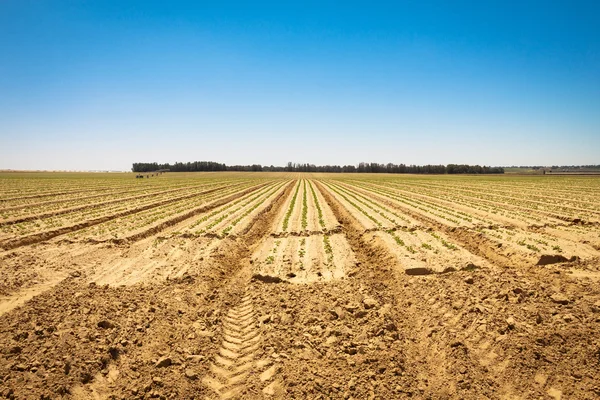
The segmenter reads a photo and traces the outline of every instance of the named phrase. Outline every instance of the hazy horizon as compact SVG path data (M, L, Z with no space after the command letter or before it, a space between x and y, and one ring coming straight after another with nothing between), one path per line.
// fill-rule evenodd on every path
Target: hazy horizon
M387 4L311 2L294 5L277 3L125 2L110 1L88 4L66 1L0 2L0 169L29 170L130 170L133 162L213 161L232 164L285 165L288 161L321 165L365 162L417 164L542 165L573 165L600 164L600 28L596 20L600 5L588 2L511 4L470 2L391 5Z

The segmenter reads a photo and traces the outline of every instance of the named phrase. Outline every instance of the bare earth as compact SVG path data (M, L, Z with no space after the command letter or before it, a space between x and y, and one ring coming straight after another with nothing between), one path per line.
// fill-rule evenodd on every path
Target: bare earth
M418 176L343 174L211 173L167 174L137 181L132 174L98 174L2 173L0 179L0 398L15 399L229 399L350 398L359 399L600 399L600 177Z

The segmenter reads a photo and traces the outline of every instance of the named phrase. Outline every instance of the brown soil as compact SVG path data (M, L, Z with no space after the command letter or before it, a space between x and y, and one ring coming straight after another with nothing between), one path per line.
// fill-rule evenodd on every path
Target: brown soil
M264 187L265 181L193 210L166 218L128 240L102 243L69 241L60 232L55 239L40 237L33 244L15 236L16 247L0 254L0 399L178 399L401 398L430 399L592 399L600 397L600 256L574 227L552 236L550 230L528 230L513 226L488 230L456 224L361 190L370 219L324 183L306 176L307 227L302 227L303 182L286 230L281 229L299 180L286 181L258 207L247 213L227 236L190 234L185 228L217 208ZM563 246L562 255L530 253L494 236L510 228L516 231L514 242L531 238ZM313 186L324 218L321 224L309 183ZM227 215L217 227L220 232L238 217ZM238 216L249 210L250 204L235 208ZM353 190L350 184L336 182L333 186ZM406 219L401 223L392 223L397 214Z

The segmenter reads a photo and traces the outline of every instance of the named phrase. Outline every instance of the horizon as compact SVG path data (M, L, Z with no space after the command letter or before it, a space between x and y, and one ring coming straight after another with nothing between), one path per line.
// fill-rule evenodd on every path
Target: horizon
M180 160L210 159L230 165L285 165L291 158L315 165L356 165L362 160L420 165L459 164L506 166L598 165L600 144L600 26L595 21L600 5L587 2L517 4L465 2L449 5L440 1L422 4L302 3L298 5L263 3L126 2L109 1L96 4L6 1L0 7L0 170L129 171L136 159L170 163Z
M83 170L73 169L22 169L0 168L0 172L23 172L74 173L139 173L143 174L147 172L137 172L130 168L125 170L95 169ZM456 165L465 165L509 169L527 169L584 168L600 168L600 164L583 164L561 165L500 165L466 164L453 164ZM334 164L317 165L306 163L297 163L293 162L292 165L310 165L314 167L335 166L343 167L344 166L352 166L357 167L361 164L374 164L370 162L362 162L351 164L338 165ZM250 171L228 170L226 171L169 171L173 173L204 172L261 172L259 171ZM406 165L407 167L420 166L447 166L451 164L412 164L398 163L397 165ZM259 164L258 165L264 168L285 168L287 165ZM226 164L227 167L242 166L248 167L253 165L243 165L238 163L236 164ZM219 162L205 160L201 161L197 160L192 162L213 162L223 164ZM370 173L384 174L389 172L367 172ZM400 173L406 175L416 174L412 172ZM172 165L180 161L172 163L157 163L160 164L168 164ZM375 163L383 166L389 163ZM266 171L269 172L287 172L285 171ZM339 172L342 173L358 173L356 172ZM440 174L438 173L427 173L434 175ZM392 173L391 174L396 175L399 173ZM305 172L309 174L314 172Z

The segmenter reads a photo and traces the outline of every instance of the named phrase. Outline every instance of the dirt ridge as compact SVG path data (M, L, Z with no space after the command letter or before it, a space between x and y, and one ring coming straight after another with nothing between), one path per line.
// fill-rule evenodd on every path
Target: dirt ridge
M308 231L309 230L303 231L294 231L276 232L272 232L269 236L276 238L299 237L304 237L317 236L339 234L343 232L342 226L339 226L331 229L327 229Z

